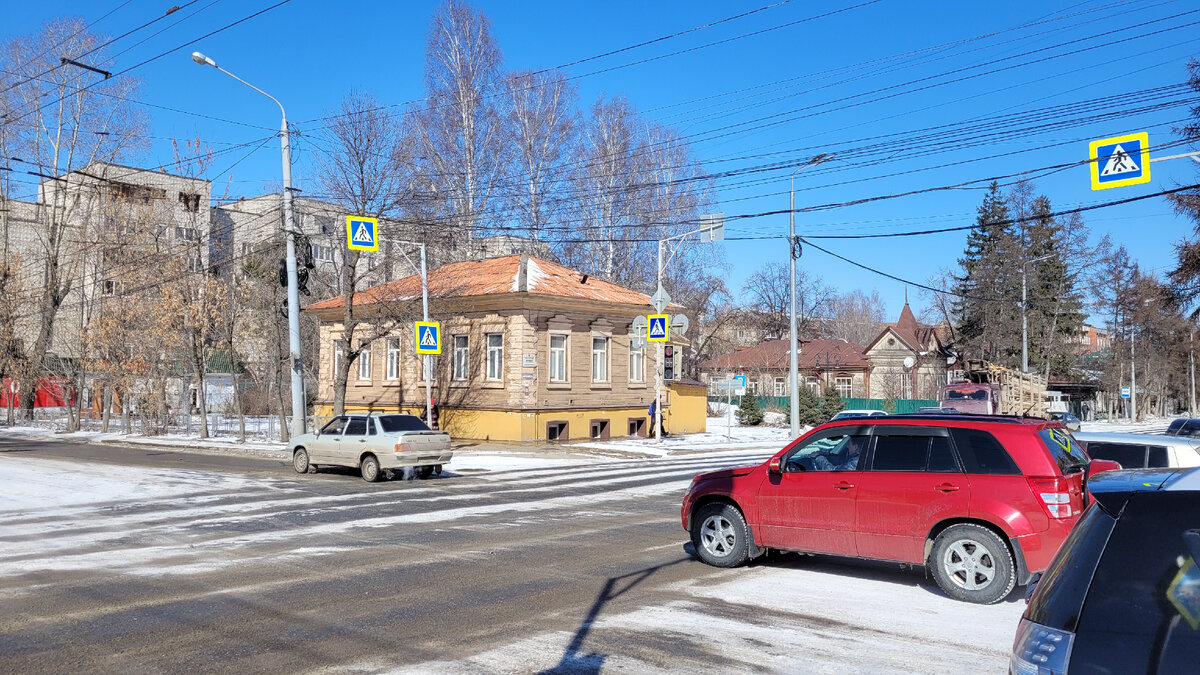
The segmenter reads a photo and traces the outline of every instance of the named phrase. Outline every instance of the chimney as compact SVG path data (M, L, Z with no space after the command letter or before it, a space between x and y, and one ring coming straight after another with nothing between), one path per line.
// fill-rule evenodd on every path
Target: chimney
M528 264L529 258L527 254L523 253L520 255L518 268L516 290L519 292L528 292L528 282L527 278L528 272Z

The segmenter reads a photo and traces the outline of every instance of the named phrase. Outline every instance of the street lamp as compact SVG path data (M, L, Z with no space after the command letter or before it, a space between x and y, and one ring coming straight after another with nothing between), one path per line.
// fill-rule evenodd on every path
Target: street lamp
M1021 274L1022 282L1022 296L1021 305L1022 327L1022 373L1027 373L1029 369L1028 364L1027 290L1027 267L1028 265L1054 257L1052 253L1026 261L1022 265L1022 270Z
M283 105L274 97L221 67L212 59L197 51L190 56L197 64L211 66L270 99L279 106L282 116L281 131L283 182L283 202L286 249L286 263L288 302L289 346L291 366L292 417L291 432L293 437L304 433L306 425L306 408L300 338L299 293L296 252L296 236L292 204L291 165L288 123Z
M790 327L789 332L790 344L789 348L790 362L790 429L791 439L799 436L799 421L798 344L796 271L797 261L802 254L802 249L795 232L794 180L796 173L831 159L833 155L822 153L815 156L792 172L789 178L790 187L789 216L790 301Z

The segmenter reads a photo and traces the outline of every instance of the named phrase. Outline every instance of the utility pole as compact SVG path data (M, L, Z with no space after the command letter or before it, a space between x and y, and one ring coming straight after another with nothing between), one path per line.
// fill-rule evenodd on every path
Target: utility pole
M393 240L389 239L388 242L394 244L415 246L419 247L420 253L419 273L421 282L423 321L428 322L430 318L428 299L428 285L426 255L426 243L420 242ZM427 423L432 427L433 422L432 399L432 385L431 381L433 376L432 355L422 355L422 376L425 380ZM401 254L412 267L412 261L403 248L397 247ZM376 235L382 243L383 240Z
M283 172L283 202L286 249L286 268L288 301L289 355L291 374L292 412L291 432L293 437L306 432L306 403L300 334L299 299L296 252L296 233L293 214L289 128L284 107L276 98L217 65L215 61L197 51L190 57L198 64L211 66L270 99L279 107L282 115L281 128L281 141Z
M1028 334L1027 311L1027 265L1051 258L1053 254L1049 254L1026 261L1022 265L1021 271L1022 287L1021 312L1022 322L1022 373L1027 373L1029 369L1028 362Z
M664 346L662 342L656 342L656 365L655 388L655 415L651 422L654 426L655 441L662 442L662 392L664 384L665 364ZM657 288L662 289L663 265L663 250L664 240L659 239L657 250Z
M1196 414L1196 397L1195 374L1194 345L1195 328L1190 331L1189 359L1190 371L1190 401L1189 414L1194 417Z
M790 288L789 359L790 437L794 439L799 436L799 398L797 295L796 279L797 261L802 255L802 249L799 238L795 235L795 215L794 182L795 175L802 170L832 159L833 155L822 153L813 157L809 161L793 170L789 178L789 231L788 246L790 266Z
M1135 342L1135 335L1131 330L1130 337L1131 363L1130 412L1130 422L1136 422L1137 418L1136 405L1137 401L1136 386Z

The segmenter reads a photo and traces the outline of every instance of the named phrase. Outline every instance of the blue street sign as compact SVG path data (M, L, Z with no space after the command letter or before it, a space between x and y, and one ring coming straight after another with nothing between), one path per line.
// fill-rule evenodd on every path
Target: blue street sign
M1148 134L1144 132L1094 141L1089 144L1091 180L1093 190L1105 189L1150 182L1150 174Z
M1121 398L1131 398L1130 387L1128 386L1122 386L1120 389L1120 394Z
M441 350L440 331L440 324L437 322L429 322L415 321L416 351L417 354L440 354Z
M669 315L662 314L662 315L647 315L648 323L647 340L654 342L667 342L669 338Z
M363 216L346 216L347 244L349 249L363 251L379 251L377 219Z

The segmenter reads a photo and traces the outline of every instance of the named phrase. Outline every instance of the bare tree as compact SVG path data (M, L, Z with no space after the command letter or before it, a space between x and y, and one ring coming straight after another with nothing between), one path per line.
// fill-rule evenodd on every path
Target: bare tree
M441 205L440 211L451 227L450 236L474 239L487 226L479 220L486 212L497 183L496 177L504 165L503 118L499 103L503 100L502 55L491 33L490 20L460 0L448 0L437 9L432 19L426 53L425 75L427 106L414 115L421 160Z
M512 73L506 79L509 102L507 113L509 138L514 150L512 157L513 175L509 178L513 217L517 225L534 240L542 239L545 228L554 221L563 208L563 200L559 193L564 186L565 174L560 165L570 158L579 124L578 114L574 108L578 91L558 71L549 71Z
M73 172L97 160L116 161L139 147L146 124L129 102L139 86L136 79L122 76L97 85L95 73L60 63L59 56L88 54L87 60L102 60L105 38L87 31L83 18L50 21L38 33L14 38L0 50L0 88L7 89L9 114L4 123L12 137L11 146L35 174L53 179L46 186L37 237L37 260L40 292L36 302L36 326L25 356L33 368L22 389L24 406L31 409L35 392L34 380L52 346L58 314L80 279L83 265L80 247L73 239L72 228L82 216L76 197L80 183L88 180Z
M751 309L757 316L763 331L768 335L786 337L790 328L790 265L780 262L767 262L749 277L743 286L743 293ZM817 278L798 268L796 276L798 329L800 338L812 337L814 329L814 316L828 315L834 292Z
M398 212L409 195L411 152L395 118L385 113L375 98L367 94L352 93L343 101L330 129L332 150L319 165L318 176L324 192L355 214L379 218ZM344 414L346 385L352 367L365 347L394 328L394 323L382 321L363 322L362 309L356 311L355 294L369 265L360 263L359 252L340 246L335 248L338 257L339 289L343 297L342 324L342 359L334 359L339 366L334 373L334 414ZM355 336L361 322L367 334ZM377 232L377 238L386 233Z
M855 344L865 346L879 334L886 319L885 306L877 291L872 291L869 296L857 289L848 293L831 296L828 304L827 318L822 321L823 332L830 337L843 339Z

